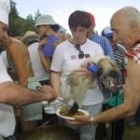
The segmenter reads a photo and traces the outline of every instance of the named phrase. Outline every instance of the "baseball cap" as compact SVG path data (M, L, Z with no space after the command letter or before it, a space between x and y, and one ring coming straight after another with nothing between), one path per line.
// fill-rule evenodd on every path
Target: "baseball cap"
M61 25L58 31L58 32L63 33L65 33L67 30L62 26Z
M107 38L113 37L113 32L110 27L105 27L102 31L102 36L109 37Z

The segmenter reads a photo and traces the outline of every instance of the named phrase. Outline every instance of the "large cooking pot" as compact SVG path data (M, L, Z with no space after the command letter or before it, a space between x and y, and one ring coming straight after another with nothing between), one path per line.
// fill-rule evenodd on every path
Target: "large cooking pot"
M73 130L67 127L59 126L53 127L55 126L49 127L51 126L47 127L37 128L31 131L25 132L21 134L18 137L17 135L17 140L80 140L79 135L78 133L77 133Z

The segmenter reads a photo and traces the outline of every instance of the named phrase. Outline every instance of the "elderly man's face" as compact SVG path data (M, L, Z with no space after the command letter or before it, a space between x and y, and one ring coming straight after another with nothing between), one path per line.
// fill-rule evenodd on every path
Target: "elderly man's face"
M131 45L132 47L131 34L132 34L131 29L128 23L127 25L126 22L122 21L121 22L119 16L116 16L112 18L111 21L111 27L113 31L113 42L118 43L124 45L126 49L130 49Z

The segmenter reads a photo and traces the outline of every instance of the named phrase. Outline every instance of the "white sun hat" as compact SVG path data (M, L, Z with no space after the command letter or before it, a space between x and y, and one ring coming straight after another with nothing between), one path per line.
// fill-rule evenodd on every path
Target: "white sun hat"
M35 28L36 26L45 25L58 25L54 20L52 17L53 16L47 15L42 15L38 17L35 24Z
M10 1L8 0L0 0L0 22L1 22L7 25L9 24L9 20L10 6Z

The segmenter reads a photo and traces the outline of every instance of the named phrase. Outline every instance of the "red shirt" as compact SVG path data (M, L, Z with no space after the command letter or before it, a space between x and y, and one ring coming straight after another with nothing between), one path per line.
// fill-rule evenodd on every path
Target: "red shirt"
M140 65L140 40L139 40L135 42L133 46L134 47L130 49L126 54L127 57L130 58L134 59L136 62L136 63Z

